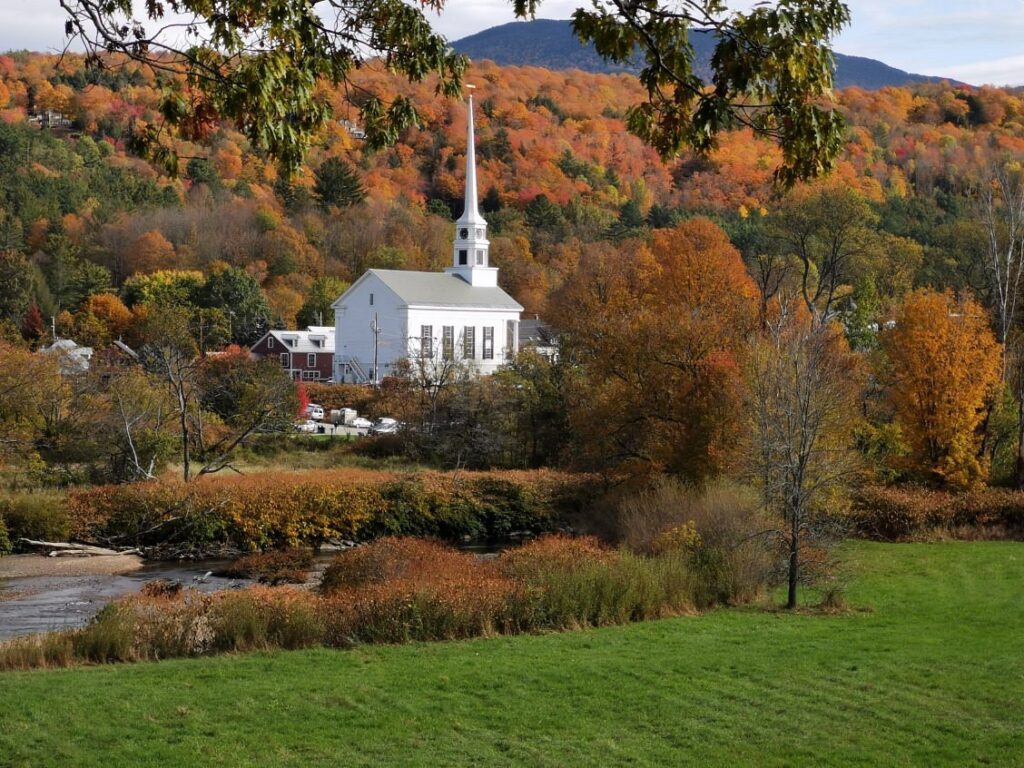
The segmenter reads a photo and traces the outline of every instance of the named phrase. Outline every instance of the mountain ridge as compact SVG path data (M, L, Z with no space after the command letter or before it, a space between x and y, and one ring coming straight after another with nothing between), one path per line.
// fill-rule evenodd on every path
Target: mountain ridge
M570 20L537 19L532 21L516 21L496 26L451 42L452 47L474 59L488 59L502 66L536 66L554 70L575 69L597 73L622 73L639 71L639 67L611 63L599 56L591 44L582 44L572 31ZM858 87L873 91L888 86L898 87L914 84L947 82L962 85L953 79L907 72L874 59L837 53L835 88ZM707 81L711 78L710 61L714 46L712 33L702 30L694 30L690 38L696 54L694 69L701 78Z

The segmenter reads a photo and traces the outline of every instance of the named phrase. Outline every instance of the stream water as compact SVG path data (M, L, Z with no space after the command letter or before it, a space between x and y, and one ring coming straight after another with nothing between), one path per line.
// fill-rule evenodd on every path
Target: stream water
M227 561L170 562L148 562L140 569L130 573L117 575L63 576L40 576L0 579L0 639L21 635L80 626L84 624L107 603L118 596L139 591L146 582L158 579L176 580L204 591L215 591L245 584L244 580L230 579L213 576L203 579L206 574L226 565Z
M243 579L230 579L207 574L223 568L229 560L201 560L197 561L150 561L137 571L119 575L60 576L38 576L0 579L0 640L21 635L82 626L106 604L119 596L140 591L145 583L157 579L164 579L209 592L245 586L252 583ZM460 548L482 557L490 556L510 542L492 543L464 543ZM319 555L314 562L314 572L322 569L337 553Z

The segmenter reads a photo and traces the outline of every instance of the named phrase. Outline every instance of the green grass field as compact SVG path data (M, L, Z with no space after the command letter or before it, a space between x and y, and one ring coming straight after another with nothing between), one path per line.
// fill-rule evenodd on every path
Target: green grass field
M894 545L856 543L846 547L851 612L840 615L790 614L751 608L595 631L429 645L281 653L0 675L0 765L82 766L633 765L1024 765L1024 543L961 543Z

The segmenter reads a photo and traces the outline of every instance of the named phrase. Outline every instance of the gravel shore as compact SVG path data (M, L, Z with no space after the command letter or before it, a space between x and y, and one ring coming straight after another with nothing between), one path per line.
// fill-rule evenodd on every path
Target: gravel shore
M45 576L75 576L112 575L132 572L142 567L144 561L138 555L102 555L85 557L65 556L59 557L25 554L0 557L0 579Z

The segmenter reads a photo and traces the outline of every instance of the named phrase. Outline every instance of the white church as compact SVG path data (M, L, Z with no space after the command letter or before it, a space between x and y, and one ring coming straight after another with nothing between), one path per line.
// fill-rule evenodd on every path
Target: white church
M463 213L456 223L452 266L441 273L375 269L368 270L332 304L335 314L335 348L333 362L333 381L349 383L376 383L395 372L401 361L410 360L428 367L451 362L463 362L481 374L490 374L513 357L518 349L519 321L523 307L497 285L498 269L489 265L487 224L478 209L472 95L468 103L468 140L466 160L465 205Z

